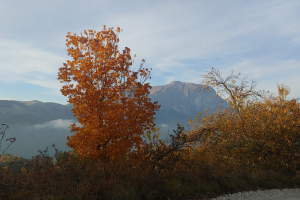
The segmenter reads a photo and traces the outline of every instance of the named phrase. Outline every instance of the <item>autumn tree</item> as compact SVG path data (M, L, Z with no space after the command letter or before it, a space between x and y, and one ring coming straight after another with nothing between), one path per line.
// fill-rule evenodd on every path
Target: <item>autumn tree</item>
M64 96L68 96L68 102L75 106L72 110L81 125L79 126L74 123L70 126L74 135L67 138L67 145L75 150L76 154L96 158L103 158L107 160L113 159L118 155L126 155L134 146L138 149L144 144L141 136L155 126L154 121L155 112L161 107L156 103L152 103L148 97L150 86L146 81L150 76L150 70L143 68L145 60L143 59L138 70L134 71L129 68L134 64L128 46L120 53L118 50L118 44L119 40L118 35L121 31L119 27L115 30L104 26L101 32L89 30L80 35L68 33L66 43L68 53L73 59L68 61L59 69L58 78L60 82L66 84L62 87L61 91Z
M229 101L233 107L222 110L210 115L206 114L203 118L199 118L191 121L193 128L190 134L198 138L201 143L198 149L209 163L213 165L218 171L227 170L231 171L238 170L268 169L277 170L291 171L299 170L300 166L300 154L298 153L300 149L300 112L299 114L300 105L297 99L288 100L289 88L283 85L278 85L278 96L272 95L256 95L263 98L258 99L251 96L257 94L253 89L243 92L240 86L233 86L237 77L232 77L232 81L228 83L222 79L216 79L209 83L221 86L231 95ZM244 88L248 88L245 83Z

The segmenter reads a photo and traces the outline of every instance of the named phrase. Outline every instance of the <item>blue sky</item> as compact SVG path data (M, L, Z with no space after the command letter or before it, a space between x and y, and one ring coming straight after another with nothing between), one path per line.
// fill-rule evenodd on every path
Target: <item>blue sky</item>
M120 26L123 32L119 34L120 42L119 46L122 51L125 46L130 48L132 55L137 55L133 69L138 68L139 61L146 57L145 67L152 68L152 78L150 82L153 86L167 84L174 80L186 82L199 83L203 80L199 77L213 67L222 71L224 76L228 75L232 69L237 73L241 73L242 77L247 76L249 81L256 80L258 89L268 90L276 94L277 89L276 83L288 85L291 89L291 98L298 98L300 93L300 1L286 0L254 0L250 1L238 0L194 0L178 1L174 0L158 1L136 1L103 1L53 0L49 1L31 0L18 0L8 1L0 0L0 99L25 100L37 100L67 104L67 98L60 93L61 85L57 79L58 68L62 67L63 61L71 59L67 54L65 43L67 32L80 33L87 29L102 30L103 25L110 27L116 27Z

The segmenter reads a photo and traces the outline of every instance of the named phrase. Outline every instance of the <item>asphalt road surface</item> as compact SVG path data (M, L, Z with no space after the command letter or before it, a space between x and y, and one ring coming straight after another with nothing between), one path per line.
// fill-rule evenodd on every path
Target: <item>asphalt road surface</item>
M212 200L300 200L300 189L275 189L271 190L267 190L263 191L257 190L259 191L241 192L237 193L223 196L211 199Z

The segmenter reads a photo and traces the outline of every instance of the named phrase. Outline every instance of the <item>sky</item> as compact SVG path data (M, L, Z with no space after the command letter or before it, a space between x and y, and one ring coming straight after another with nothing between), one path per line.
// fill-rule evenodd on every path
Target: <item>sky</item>
M0 0L0 100L20 100L27 101L34 100L67 104L68 98L62 95L60 91L62 84L57 79L58 70L66 60L71 60L66 51L65 40L68 32L79 34L85 30L91 29L101 32L103 25L115 28L119 27L123 30L119 35L119 51L129 46L132 55L136 54L135 62L131 69L137 69L141 60L146 59L145 68L152 68L150 84L154 86L167 84L173 81L191 82L197 84L202 81L201 75L205 74L213 67L221 71L225 78L233 69L235 73L241 73L241 77L248 77L247 81L255 80L257 84L256 89L269 91L277 94L277 84L285 84L291 88L290 98L300 98L300 0L254 0L250 1L242 0L188 0L184 1L170 0L109 1L95 0L80 1L76 0L53 0L49 1L31 0L16 0L8 1Z

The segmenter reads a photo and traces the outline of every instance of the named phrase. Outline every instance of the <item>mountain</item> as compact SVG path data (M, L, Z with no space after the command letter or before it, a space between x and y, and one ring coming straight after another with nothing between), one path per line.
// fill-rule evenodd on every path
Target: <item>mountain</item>
M72 105L62 105L57 103L47 102L46 103L35 100L33 101L20 101L4 100L0 100L0 123L3 124L16 125L14 124L22 125L20 124L26 125L39 124L47 122L52 120L63 119L71 119L76 120L71 111Z
M72 105L63 105L55 103L35 101L24 101L0 100L0 124L6 124L10 126L6 132L7 138L16 137L16 142L10 146L6 153L8 153L26 158L30 158L38 153L38 149L43 150L54 143L61 151L70 150L66 144L66 137L71 135L69 127L70 123L78 123L77 119L73 116L72 110ZM205 112L206 109L214 109L218 107L228 107L228 103L216 95L215 91L202 93L201 89L201 85L174 81L169 84L162 86L154 86L150 91L149 97L152 102L157 101L161 106L160 110L156 113L155 118L156 125L161 127L161 131L166 133L169 130L171 134L178 123L184 126L188 129L189 119L193 119L201 112ZM0 150L4 150L9 143L4 141ZM54 149L49 148L49 152L54 154Z
M216 96L216 92L213 90L209 92L203 92L200 84L186 83L184 82L174 81L164 86L153 86L150 92L149 97L153 102L156 101L162 106L155 116L156 120L155 121L157 126L161 126L161 130L165 131L170 130L173 132L172 130L176 129L178 123L188 128L189 120L190 118L194 119L200 112L204 113L207 109L211 109L210 113L214 112L216 108L221 107L225 108L229 106L228 103L218 96Z

